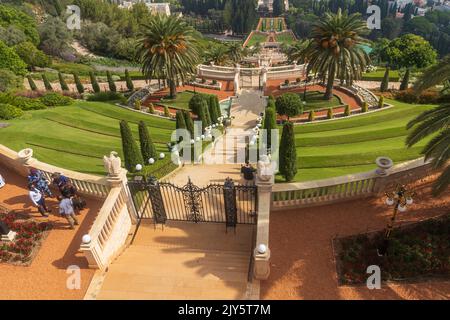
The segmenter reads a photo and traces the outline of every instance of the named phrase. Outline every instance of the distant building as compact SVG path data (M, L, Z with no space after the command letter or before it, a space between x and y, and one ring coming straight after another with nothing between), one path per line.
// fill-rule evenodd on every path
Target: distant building
M258 6L259 8L264 7L268 8L269 12L272 12L273 10L273 1L275 0L258 0ZM284 0L285 5L285 9L286 11L289 10L289 2L288 0Z
M146 5L152 13L157 14L164 14L168 16L171 14L170 9L170 4L168 3L154 3L150 0L131 0L127 1L121 0L117 0L115 1L119 6L119 7L127 9L131 9L134 4L139 3L145 3Z

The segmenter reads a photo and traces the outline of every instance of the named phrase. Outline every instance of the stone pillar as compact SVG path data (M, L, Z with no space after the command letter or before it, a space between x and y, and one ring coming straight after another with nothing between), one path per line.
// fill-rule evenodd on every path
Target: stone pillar
M234 71L235 71L234 80L234 94L237 96L239 94L240 90L240 66L241 65L237 64Z
M386 186L389 181L389 169L393 166L393 162L390 158L386 157L378 157L375 162L376 163L378 167L375 171L377 175L373 188L373 192L377 194L383 192Z
M269 247L269 233L270 211L272 196L272 187L274 183L274 166L267 155L263 155L258 163L258 169L256 183L258 190L258 217L256 241L253 254L254 258L253 274L255 279L260 280L265 280L269 277L270 271L270 259L271 253Z
M262 89L264 93L266 88L267 82L267 73L268 71L266 67L264 67L261 69L262 85Z

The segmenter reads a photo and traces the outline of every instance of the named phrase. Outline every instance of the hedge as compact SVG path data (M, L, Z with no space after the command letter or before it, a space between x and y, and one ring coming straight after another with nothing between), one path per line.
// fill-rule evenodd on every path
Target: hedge
M12 105L8 104L4 104L0 103L0 119L7 120L13 119L19 117L23 115L23 111L20 109Z

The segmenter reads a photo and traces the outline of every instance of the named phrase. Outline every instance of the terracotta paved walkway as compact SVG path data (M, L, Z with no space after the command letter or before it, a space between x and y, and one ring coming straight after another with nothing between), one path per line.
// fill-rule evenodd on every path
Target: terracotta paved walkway
M270 221L270 237L269 244L272 251L271 274L268 280L261 282L261 299L450 299L450 281L434 281L404 284L382 283L381 290L370 290L363 286L358 287L338 286L331 243L332 237L340 237L384 228L391 214L391 209L384 205L383 199L372 199L347 202L342 204L272 213ZM417 221L450 212L450 189L438 199L430 197L430 187L428 183L417 189L418 194L415 198L415 203L410 209L398 216L397 225L412 221Z
M82 299L94 273L93 269L88 269L87 261L82 253L78 251L81 241L81 237L88 232L103 202L94 199L86 198L89 208L85 209L78 217L80 224L75 230L70 230L65 219L55 215L57 211L55 200L48 201L54 212L49 218L42 218L35 208L31 206L26 187L25 179L1 167L0 172L6 180L7 184L4 188L0 189L0 202L9 208L28 215L38 221L50 221L54 227L44 241L31 265L26 267L0 263L0 299ZM66 268L71 265L78 265L81 270L81 290L69 290L66 286L66 281L69 276L66 272Z

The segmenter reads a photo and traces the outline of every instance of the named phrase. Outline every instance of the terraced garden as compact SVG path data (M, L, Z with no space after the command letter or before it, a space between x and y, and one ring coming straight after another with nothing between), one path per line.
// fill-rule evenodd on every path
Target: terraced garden
M105 174L102 158L112 151L117 151L123 159L119 126L119 121L123 119L128 121L134 136L138 140L138 132L137 123L142 120L148 125L151 136L159 152L167 152L166 143L170 141L171 132L175 129L175 122L160 118L143 115L106 103L78 101L74 105L66 107L57 107L51 109L27 112L22 118L9 121L1 121L8 123L8 127L0 129L0 143L16 151L28 147L34 149L34 155L38 160L64 168L81 172L101 175ZM171 165L170 156L163 160L157 161L154 166L155 170Z
M431 108L432 106L406 104L397 101L385 99L387 103L395 104L394 108L370 114L330 122L301 125L297 125L295 129L298 163L298 172L294 181L304 181L328 178L343 175L368 171L376 168L374 162L377 156L388 156L398 163L418 158L423 147L430 139L425 139L415 146L409 149L405 148L405 140L407 133L405 127L408 121L422 112ZM277 182L285 182L281 177L277 176Z

